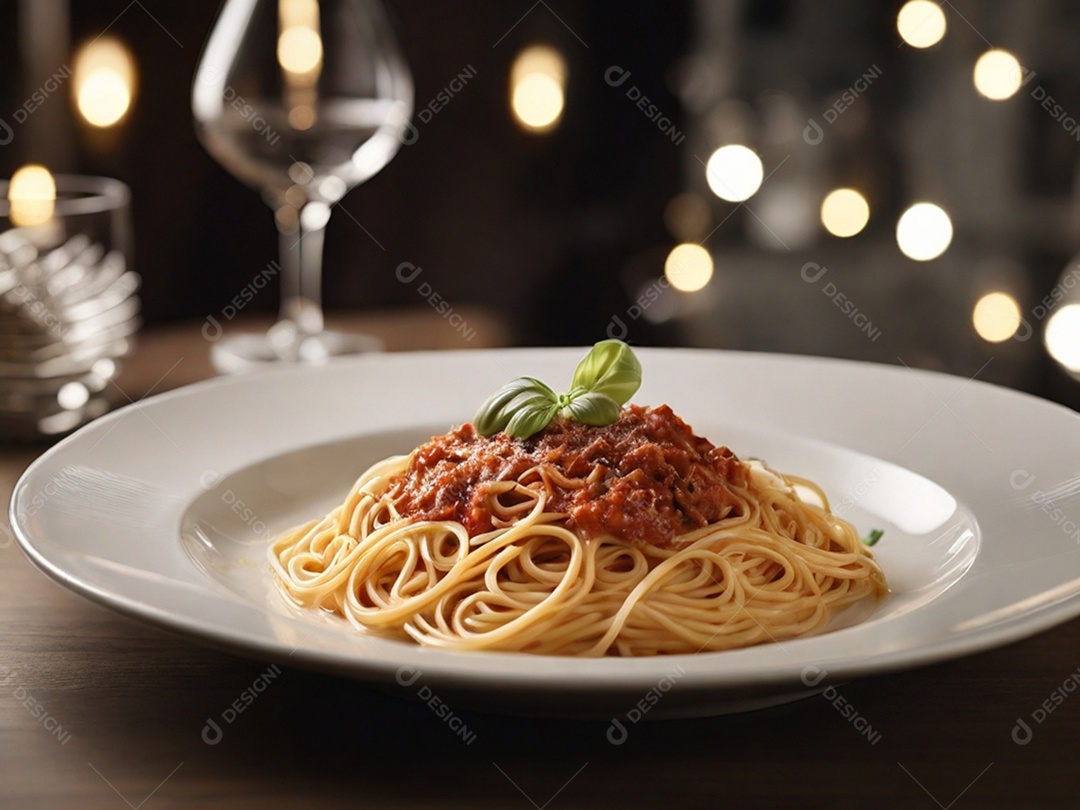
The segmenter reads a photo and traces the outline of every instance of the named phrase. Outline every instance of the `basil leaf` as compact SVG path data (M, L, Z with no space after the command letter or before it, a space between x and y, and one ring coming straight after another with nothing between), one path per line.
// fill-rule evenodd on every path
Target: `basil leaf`
M570 391L558 395L557 400L560 410L562 411L575 399L588 392L587 389L580 387L575 387Z
M526 439L546 427L555 415L558 407L556 403L540 397L536 397L519 406L514 413L505 428L505 432L512 437L520 439Z
M607 395L620 406L626 403L640 387L642 374L642 370L639 362L628 345L618 340L606 340L596 344L577 366L572 383L573 388L584 388L591 392Z
M530 377L519 377L504 385L489 396L479 409L473 420L475 429L483 436L490 436L506 428L518 407L536 397L553 404L557 399L553 391L546 385L540 381Z
M612 424L618 420L621 410L620 404L605 393L587 392L577 397L570 402L564 410L574 419L584 424L594 426L602 426Z
M475 429L485 437L503 431L516 438L525 439L545 428L558 412L587 425L600 426L616 423L621 413L621 407L638 390L641 380L641 366L629 346L618 340L608 340L597 343L577 367L570 392L557 394L544 383L532 377L518 377L492 393L477 412L473 420Z
M862 541L866 546L871 547L875 545L880 540L884 533L884 530L880 529L873 529L868 536L862 539Z

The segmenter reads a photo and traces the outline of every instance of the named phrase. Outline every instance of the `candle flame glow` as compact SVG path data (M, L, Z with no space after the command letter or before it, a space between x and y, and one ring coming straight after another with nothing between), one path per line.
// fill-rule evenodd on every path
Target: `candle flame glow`
M538 45L524 49L516 58L511 69L511 108L517 122L526 130L539 133L548 132L558 124L565 106L566 62L560 52L550 46Z
M136 66L133 58L127 47L118 40L103 36L83 46L74 57L73 88L77 110L90 125L100 128L112 127L121 121L130 110L135 90Z
M8 189L8 198L10 202L10 220L16 227L32 227L47 223L52 217L55 204L56 188L53 176L43 165L29 164L17 170L12 177Z

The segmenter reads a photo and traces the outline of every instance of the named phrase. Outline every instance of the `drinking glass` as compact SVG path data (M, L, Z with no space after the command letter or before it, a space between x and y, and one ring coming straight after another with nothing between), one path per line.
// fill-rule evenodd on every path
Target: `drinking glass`
M23 183L0 181L0 440L33 440L61 435L101 415L119 401L129 401L113 381L134 345L134 336L140 324L139 276L129 268L131 249L128 186L115 179L50 174L43 166L23 167Z
M195 76L191 102L198 135L206 150L234 176L259 190L273 210L279 235L282 300L277 322L265 335L235 334L215 344L211 356L220 372L243 371L272 361L318 362L332 356L382 348L380 342L369 336L325 331L320 293L324 234L333 206L353 187L375 175L397 152L414 103L412 80L379 0L227 0L211 33Z

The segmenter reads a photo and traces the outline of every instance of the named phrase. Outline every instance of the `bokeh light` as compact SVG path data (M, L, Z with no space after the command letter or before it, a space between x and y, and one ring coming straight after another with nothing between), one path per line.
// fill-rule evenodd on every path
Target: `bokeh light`
M295 74L306 74L316 70L322 65L323 49L321 37L318 31L312 27L304 25L295 25L284 29L279 36L277 48L278 61L285 71Z
M922 202L913 205L907 209L899 219L896 230L896 240L901 251L910 258L919 261L928 261L939 257L950 245L953 234L952 223L947 213L940 207L932 203Z
M1021 325L1021 309L1015 298L1005 292L995 291L982 296L974 306L972 318L974 329L981 338L992 343L999 343L1007 340L1015 335Z
M822 224L829 233L839 237L851 237L862 231L868 223L870 210L867 200L860 192L849 188L838 188L829 193L822 202L820 215Z
M136 71L134 59L125 45L113 38L103 37L86 44L75 55L73 73L73 90L77 109L86 122L98 128L106 128L118 124L129 111L134 96Z
M666 258L664 272L672 287L683 292L695 292L706 286L711 279L714 271L713 261L709 252L702 246L690 243L683 243L674 247Z
M982 54L976 62L973 75L974 84L979 93L990 100L1004 100L1013 96L1019 89L1022 83L1022 68L1016 57L1007 51L1000 49L992 49Z
M511 69L511 108L516 120L525 130L540 133L551 131L560 121L565 105L565 87L567 71L565 59L559 51L545 44L526 48L517 57Z
M910 0L900 10L897 17L897 30L904 41L913 47L922 49L931 47L941 41L947 31L947 21L942 8L936 3L926 0Z
M1051 356L1066 369L1072 372L1080 372L1080 304L1069 304L1054 313L1047 322L1044 334L1044 343Z
M74 410L82 407L90 400L90 392L82 382L72 381L61 386L57 393L56 399L61 408L68 410Z
M706 165L706 179L711 190L720 198L732 202L741 202L753 196L759 189L764 177L762 161L754 151L743 145L731 144L717 149L710 157Z
M55 207L56 188L53 176L43 165L29 164L17 170L11 178L8 189L8 198L10 202L9 217L13 225L20 227L31 227L47 223L51 218Z

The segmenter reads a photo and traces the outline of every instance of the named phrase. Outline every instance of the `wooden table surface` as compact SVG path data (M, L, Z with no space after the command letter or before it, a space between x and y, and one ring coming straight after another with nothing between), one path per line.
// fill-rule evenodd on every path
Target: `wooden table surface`
M828 693L769 710L716 718L630 724L625 742L610 743L607 722L536 720L463 712L472 740L467 744L410 690L395 697L349 680L284 668L210 745L203 730L267 672L268 664L229 655L133 622L77 597L34 569L15 544L5 523L0 541L0 808L27 808L438 807L566 808L599 806L724 807L903 807L907 808L1080 807L1080 620L1007 647L936 666L844 684ZM210 374L197 323L149 333L121 384L136 399L175 363L156 391ZM397 313L366 322L392 349L454 346L457 338L434 313ZM17 477L42 448L10 447L0 451L0 487L7 501ZM469 345L497 345L507 338L498 324L472 312L478 335Z

